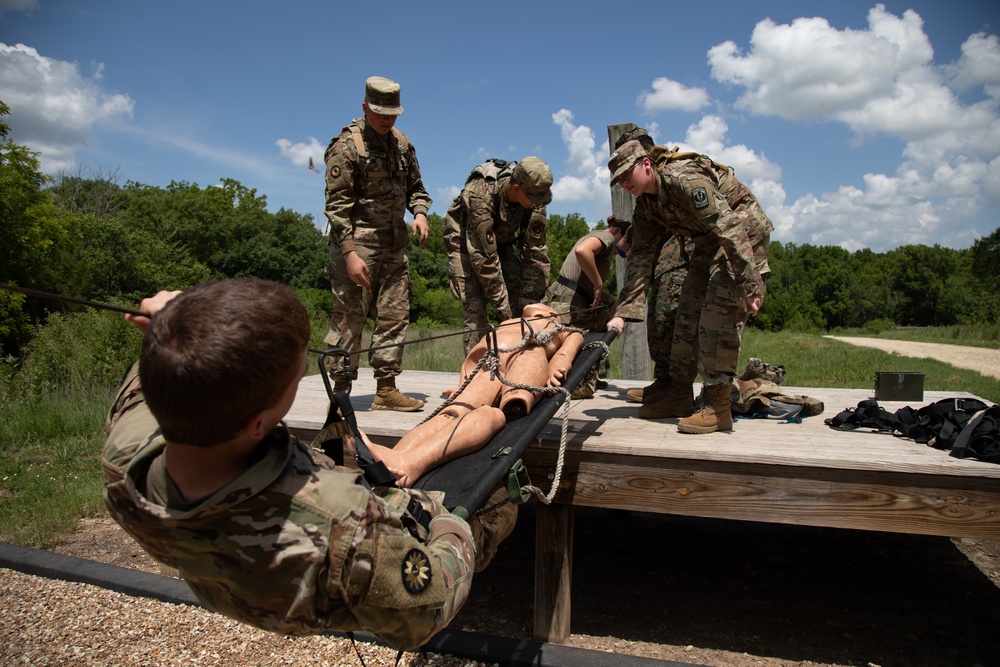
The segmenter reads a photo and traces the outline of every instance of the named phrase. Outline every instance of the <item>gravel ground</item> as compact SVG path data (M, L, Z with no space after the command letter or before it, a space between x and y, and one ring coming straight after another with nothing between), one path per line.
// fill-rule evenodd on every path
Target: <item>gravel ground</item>
M0 568L0 665L117 667L161 666L165 667L240 666L353 667L361 664L348 640L329 637L290 638L258 630L198 608L132 597L93 586L37 577ZM486 664L433 654L406 653L400 661L400 666L475 667ZM365 664L371 667L390 667L395 664L395 650L361 642L357 645Z

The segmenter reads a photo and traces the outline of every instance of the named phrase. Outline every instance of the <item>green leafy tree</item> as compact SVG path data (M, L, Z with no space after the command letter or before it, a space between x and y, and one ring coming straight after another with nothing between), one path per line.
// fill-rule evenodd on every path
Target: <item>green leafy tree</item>
M583 217L576 213L571 213L566 216L555 214L548 214L547 233L547 241L548 251L551 267L550 280L555 280L558 276L565 259L577 241L591 231L591 227Z
M72 239L73 217L55 206L43 188L49 179L41 172L37 154L9 139L9 126L0 120L0 247L0 282L47 291L63 291L67 284L66 277L62 270L64 257ZM28 299L5 291L0 297L0 349L5 354L16 354L27 338L29 324L42 320L49 304L36 299ZM9 107L0 101L0 119L10 113Z

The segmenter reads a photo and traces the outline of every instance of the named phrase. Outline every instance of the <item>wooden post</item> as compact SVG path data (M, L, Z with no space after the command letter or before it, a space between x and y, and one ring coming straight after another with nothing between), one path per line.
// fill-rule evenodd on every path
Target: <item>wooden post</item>
M622 378L632 380L647 380L651 378L651 361L646 336L646 325L645 320L639 323L627 322L621 339L622 361ZM619 187L611 187L612 213L617 217L632 221L636 197ZM616 141L624 133L636 127L633 123L608 125L609 147L612 153ZM623 288L626 259L617 256L616 263L617 286L619 291Z
M537 503L536 526L533 639L540 642L564 643L570 634L573 537L574 531L574 509L572 505Z

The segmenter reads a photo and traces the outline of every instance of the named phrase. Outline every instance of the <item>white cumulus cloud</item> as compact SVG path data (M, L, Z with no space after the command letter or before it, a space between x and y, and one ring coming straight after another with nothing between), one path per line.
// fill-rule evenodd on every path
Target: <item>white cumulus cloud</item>
M566 173L559 177L553 185L553 200L559 203L582 202L592 202L598 210L610 209L610 175L606 165L608 155L608 142L606 138L598 148L593 130L585 125L575 125L572 111L565 109L552 114L552 121L559 127L562 140L568 152L566 164Z
M809 194L788 206L765 208L776 219L777 238L799 242L840 244L851 249L868 246L883 250L907 243L941 243L954 247L967 247L980 232L970 222L987 206L996 207L996 165L1000 150L1000 41L995 35L976 33L964 42L960 59L954 63L937 63L920 15L909 9L897 17L878 4L869 11L867 30L835 29L823 18L799 18L786 25L764 20L753 29L749 49L743 52L734 42L725 42L709 49L708 57L714 79L742 89L735 106L753 114L797 121L843 124L854 133L856 145L862 146L868 137L883 136L899 139L904 145L895 173L864 173L862 187L831 184L828 192ZM970 91L983 93L979 101L963 102L956 91Z
M676 81L663 77L657 77L652 83L652 91L641 91L637 101L639 106L644 112L651 113L674 110L694 112L710 103L708 93L702 88L690 88Z
M50 173L75 167L76 149L92 141L92 128L97 124L132 118L135 101L126 94L106 92L101 85L103 65L95 65L90 76L83 75L77 64L41 56L33 47L18 44L11 46L0 42L0 89L4 102L12 109L8 121L13 139L39 153L43 170Z
M275 142L279 149L281 156L286 158L295 166L308 166L311 157L315 166L320 172L324 172L324 159L325 147L314 137L309 136L307 142L293 142L283 137Z

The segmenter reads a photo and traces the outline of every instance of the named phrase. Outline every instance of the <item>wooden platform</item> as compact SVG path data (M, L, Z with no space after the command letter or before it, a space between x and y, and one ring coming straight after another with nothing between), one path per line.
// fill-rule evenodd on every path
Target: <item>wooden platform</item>
M573 506L578 505L704 517L947 536L1000 539L1000 465L950 457L948 453L887 434L868 431L838 432L822 421L872 395L872 390L785 387L790 391L810 395L825 402L825 413L793 425L770 420L738 420L732 432L703 435L679 434L674 420L642 420L637 417L638 405L625 402L625 392L646 382L616 380L590 400L574 401L570 413L570 438L559 492L552 506L539 505L536 532L535 602L535 639L562 642L570 633L570 587L572 567ZM458 374L406 371L397 379L401 391L428 401L423 411L414 413L371 411L375 383L368 369L363 369L351 393L359 424L374 441L390 445L423 420L442 401L441 390L454 384ZM296 400L286 420L291 429L308 442L322 426L328 401L319 375L302 380ZM555 418L523 457L534 485L549 490L557 456L561 423ZM926 392L916 407L947 397L973 397L965 392ZM881 402L892 412L906 403Z

